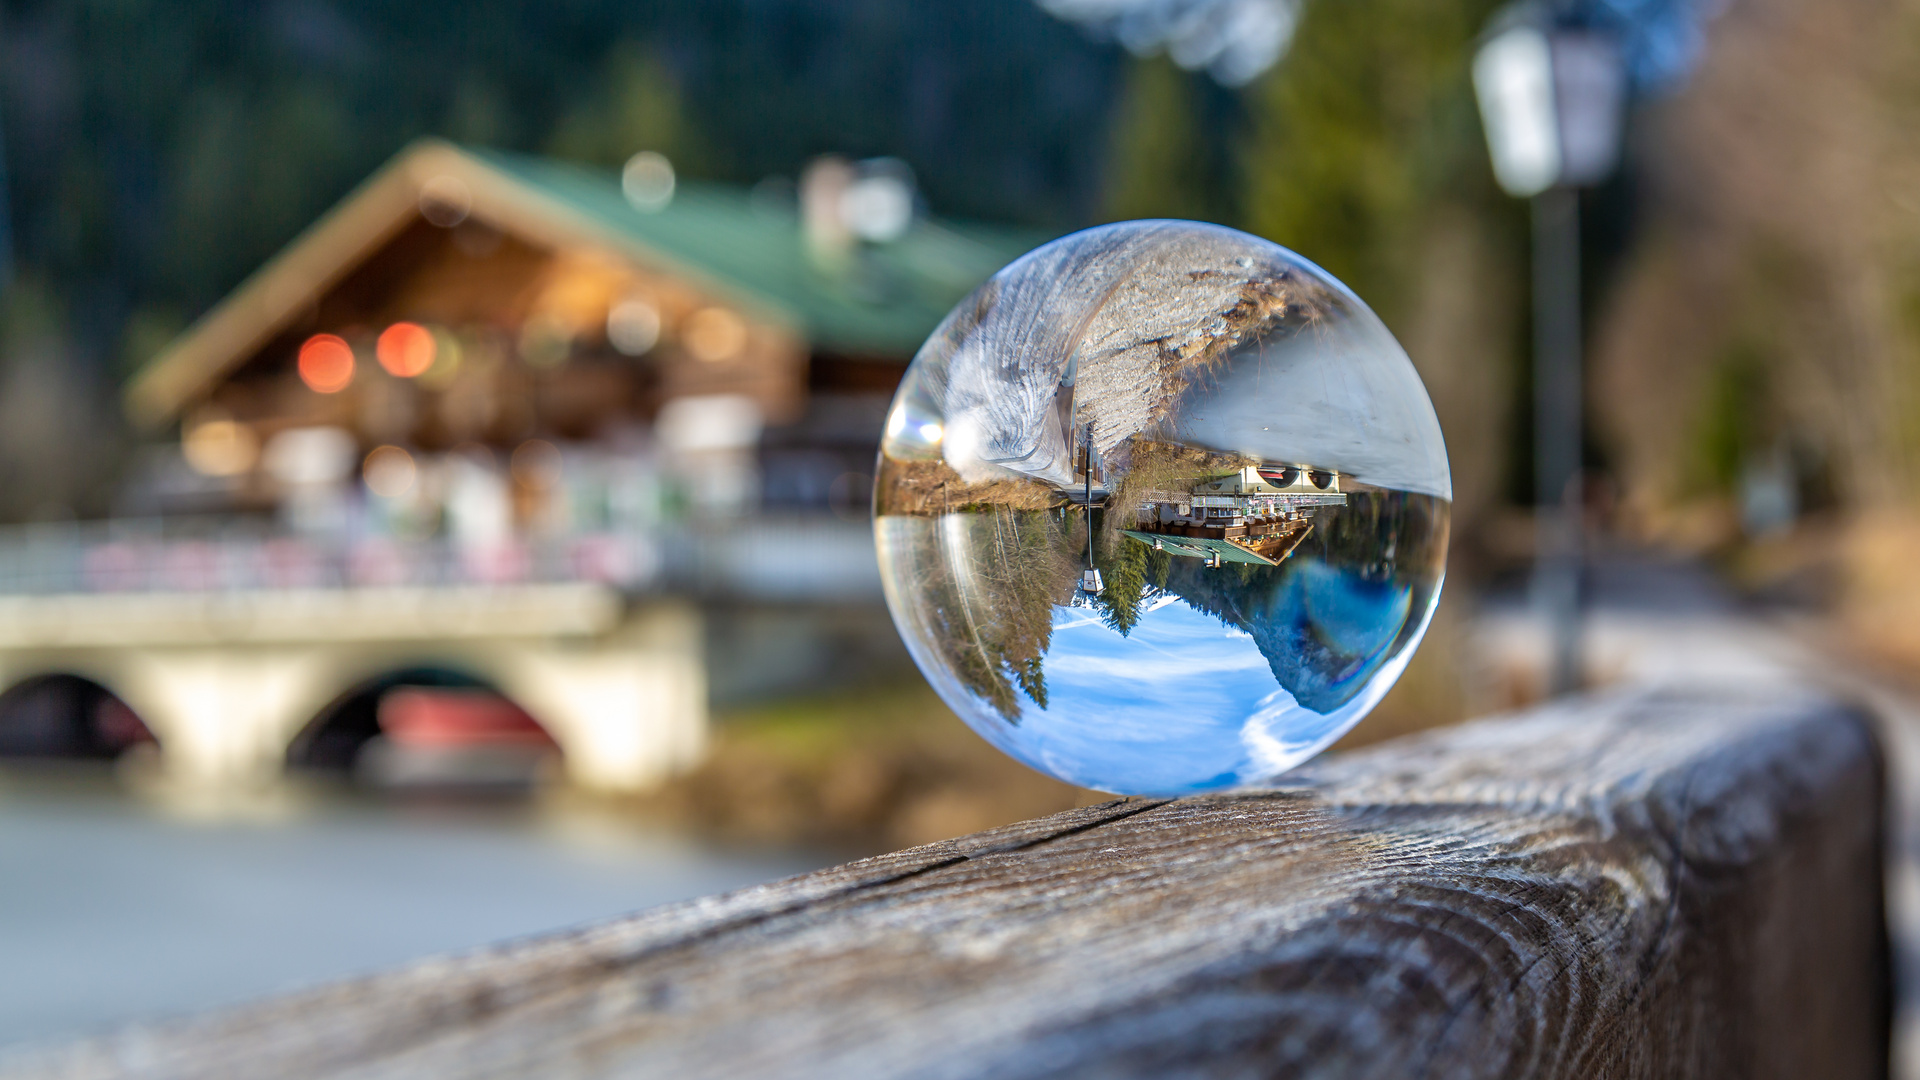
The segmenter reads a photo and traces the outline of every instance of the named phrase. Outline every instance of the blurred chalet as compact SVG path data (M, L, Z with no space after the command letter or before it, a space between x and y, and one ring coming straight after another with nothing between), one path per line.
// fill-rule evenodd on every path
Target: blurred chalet
M425 140L405 150L146 365L128 386L125 405L139 427L157 437L124 491L117 534L72 568L68 589L290 587L593 578L628 588L707 585L773 593L871 587L870 541L862 540L875 444L889 397L914 350L957 300L1043 237L927 218L898 162L818 159L795 185L747 188L676 181L665 159L640 153L619 173Z

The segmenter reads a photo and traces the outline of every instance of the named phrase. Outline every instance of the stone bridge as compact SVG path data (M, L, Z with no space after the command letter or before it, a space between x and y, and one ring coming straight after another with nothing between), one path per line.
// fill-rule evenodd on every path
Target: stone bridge
M82 676L131 707L159 741L169 774L188 783L225 785L270 782L284 768L289 747L302 730L343 694L399 671L436 666L475 676L526 709L559 743L571 782L607 792L639 790L699 759L705 734L706 698L699 612L685 599L630 600L613 588L587 583L509 585L0 596L0 688L51 674Z

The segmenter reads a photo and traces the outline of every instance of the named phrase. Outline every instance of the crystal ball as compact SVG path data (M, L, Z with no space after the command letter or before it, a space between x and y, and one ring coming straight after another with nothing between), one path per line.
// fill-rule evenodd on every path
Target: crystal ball
M875 531L886 600L912 657L946 703L990 743L1025 764L1070 783L1116 793L1168 795L1263 786L1332 743L1376 706L1409 663L1442 589L1452 486L1441 430L1419 375L1385 325L1353 292L1307 260L1276 244L1223 227L1176 221L1134 221L1086 230L1043 245L1003 269L949 314L914 358L888 413L876 474Z

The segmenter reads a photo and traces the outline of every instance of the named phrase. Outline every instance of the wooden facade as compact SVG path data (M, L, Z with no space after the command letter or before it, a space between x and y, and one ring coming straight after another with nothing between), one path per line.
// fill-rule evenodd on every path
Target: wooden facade
M430 140L408 149L323 218L136 375L127 393L127 409L138 425L161 434L177 426L195 468L226 475L239 493L272 494L258 450L288 429L322 427L350 433L362 453L387 444L430 455L468 446L509 452L529 439L581 444L652 425L670 400L718 397L750 404L756 427L792 425L806 416L810 391L889 394L917 344L954 302L1031 240L1000 230L927 224L890 245L869 245L836 262L814 258L797 209L759 206L743 189L686 184L666 207L635 205L622 197L619 176L561 163L473 151ZM381 336L396 325L413 333L431 360L416 371L382 361ZM352 351L320 382L302 376L302 349L315 342Z

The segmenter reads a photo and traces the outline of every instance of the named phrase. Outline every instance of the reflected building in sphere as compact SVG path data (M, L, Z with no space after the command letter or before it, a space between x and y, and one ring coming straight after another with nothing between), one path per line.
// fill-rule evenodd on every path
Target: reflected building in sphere
M1126 536L1177 556L1198 558L1216 568L1226 561L1275 566L1290 555L1313 530L1311 515L1315 508L1346 506L1347 498L1338 491L1338 472L1294 464L1261 464L1216 478L1195 478L1190 489L1156 493L1138 508L1135 529L1126 530Z

